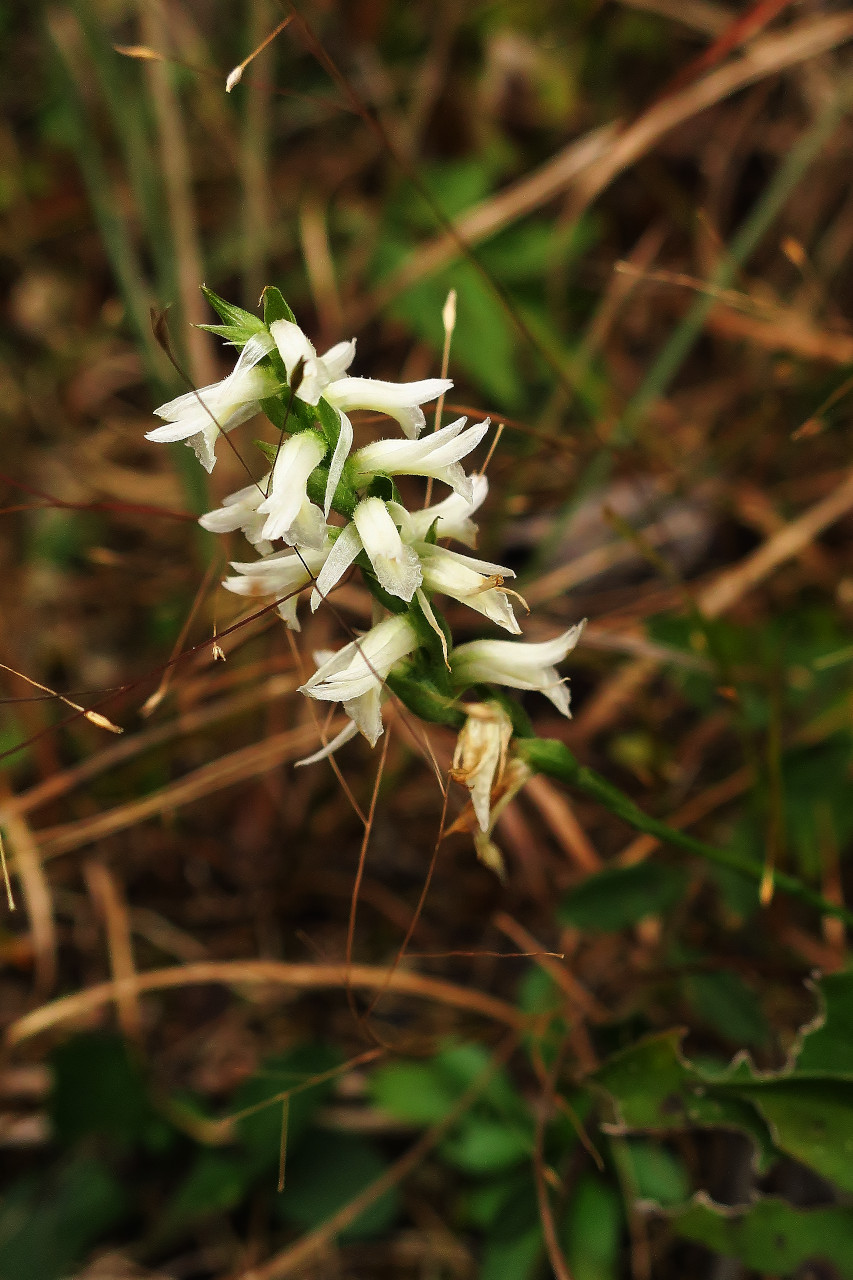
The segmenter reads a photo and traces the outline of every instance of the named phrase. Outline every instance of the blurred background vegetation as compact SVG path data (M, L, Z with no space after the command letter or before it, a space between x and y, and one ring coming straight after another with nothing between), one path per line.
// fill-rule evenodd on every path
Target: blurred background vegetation
M267 0L71 0L2 7L0 422L3 430L1 823L16 902L0 923L0 981L7 1044L0 1070L0 1275L5 1280L272 1280L276 1276L605 1280L853 1277L853 1021L844 924L772 893L776 866L842 904L850 895L852 480L849 465L853 268L850 6L817 0L472 0L301 0L296 9ZM764 889L636 837L608 812L538 776L506 811L495 833L508 866L505 884L474 860L462 788L450 786L448 817L460 828L436 846L444 800L423 740L392 712L384 759L354 743L330 766L293 771L318 734L297 684L313 649L340 642L331 618L318 614L292 650L275 615L240 614L217 586L226 562L193 518L242 482L226 452L204 492L189 451L147 445L152 409L185 385L156 342L148 311L167 308L174 354L195 386L224 376L229 350L192 325L212 321L200 283L254 310L265 283L278 285L319 349L356 334L359 373L412 380L438 372L447 291L458 293L448 406L506 424L492 462L481 554L513 563L532 609L526 638L546 638L586 614L591 623L572 661L574 721L529 704L538 733L561 738L650 812L765 866ZM355 627L368 618L367 596L348 586L335 599ZM287 18L229 96L224 78ZM428 749L446 774L453 736L431 726ZM93 707L125 731L116 738L79 712ZM461 612L450 616L459 639L478 633Z

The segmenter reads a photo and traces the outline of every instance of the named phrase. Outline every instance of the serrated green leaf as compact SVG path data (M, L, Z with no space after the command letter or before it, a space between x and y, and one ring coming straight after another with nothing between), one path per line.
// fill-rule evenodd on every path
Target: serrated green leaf
M609 867L590 876L564 898L557 915L561 922L581 928L616 931L634 924L646 916L661 914L670 908L683 894L687 877L681 870L665 866L657 862L645 862L629 867Z
M668 1132L692 1128L723 1128L744 1132L753 1139L763 1167L768 1167L774 1156L774 1146L770 1132L755 1102L718 1087L683 1058L680 1049L683 1032L675 1030L644 1039L614 1055L592 1074L590 1081L608 1094L615 1108L614 1120L626 1131Z
M814 1023L803 1029L801 1042L794 1065L794 1071L813 1074L825 1074L835 1077L853 1077L853 971L848 971L822 976L816 984L822 1008Z
M755 1105L768 1123L778 1147L848 1192L853 1192L853 1081L812 1079L799 1076L790 1078L760 1079L731 1086L731 1092L740 1099Z
M677 1234L755 1269L763 1275L788 1276L800 1268L813 1272L806 1264L833 1266L840 1280L853 1280L853 1211L848 1207L796 1208L778 1199L760 1199L747 1208L729 1209L699 1197L686 1209L667 1216Z

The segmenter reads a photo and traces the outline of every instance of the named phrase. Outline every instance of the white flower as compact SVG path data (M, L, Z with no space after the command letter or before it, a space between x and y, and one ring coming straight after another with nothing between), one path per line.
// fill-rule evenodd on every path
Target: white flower
M398 503L389 503L389 509L396 522L400 524L402 536L408 541L412 542L424 540L432 525L436 523L436 538L441 539L453 539L473 548L477 542L478 527L470 517L484 502L488 493L488 478L484 475L471 475L473 495L470 501L458 493L452 493L441 502L414 512L409 512Z
M301 688L301 692L320 700L342 702L347 713L373 746L382 732L381 699L383 683L394 665L418 647L418 638L414 628L404 615L394 615L379 623L363 636L347 645L322 664L312 677Z
M248 541L263 555L272 551L272 544L263 538L263 527L267 518L258 512L258 507L264 499L270 479L269 474L262 479L226 497L222 506L199 517L199 524L209 532L224 533L241 529Z
M270 370L257 368L258 363L272 348L272 341L264 331L252 337L246 344L232 373L220 382L186 393L159 407L155 413L167 423L145 434L147 439L159 442L185 441L193 449L206 471L211 472L215 464L215 444L220 433L227 432L255 415L260 410L260 401L275 394L281 385Z
M253 598L280 598L278 612L291 630L301 630L296 611L299 591L317 578L330 549L330 543L321 550L284 551L275 553L253 562L231 562L238 576L226 578L222 584L227 590L237 595Z
M467 419L463 417L438 431L417 440L381 440L368 444L353 455L358 483L366 483L377 473L392 475L408 474L434 478L447 484L469 503L473 500L473 484L458 462L478 445L489 428L489 420L463 430Z
M292 321L280 320L270 324L270 332L286 369L288 381L292 379L299 362L303 365L300 381L295 388L295 394L306 403L316 406L329 384L341 379L355 356L355 340L335 344L322 358L318 356L314 347L299 326Z
M451 774L458 781L462 782L469 790L475 815L482 831L490 832L490 812L492 791L503 775L506 764L508 747L513 733L513 726L505 710L495 701L482 704L472 704L466 707L467 719L459 735L453 758Z
M415 439L425 426L425 418L421 405L437 399L453 386L452 380L434 378L408 383L399 383L356 377L344 377L327 386L323 394L328 401L340 410L346 412L359 409L379 411L395 419L400 425L405 437Z
M453 682L459 687L477 683L495 683L525 690L539 691L549 698L559 711L567 717L571 716L569 691L557 672L555 664L561 662L576 645L585 625L585 620L550 641L530 644L488 640L471 642L457 647L451 652L451 669Z
M281 538L290 543L296 543L320 549L325 533L325 522L322 511L309 502L306 491L308 478L324 457L327 449L326 442L316 431L303 431L288 438L281 447L274 465L269 497L260 503L257 511L267 517L262 532L263 538L269 541Z
M425 588L451 597L479 612L512 634L520 634L520 629L506 594L500 590L503 579L516 576L512 570L503 566L476 559L436 545L420 542L414 546L421 562Z
M361 501L355 509L352 522L342 530L317 582L311 601L312 612L341 579L361 551L365 550L381 586L388 592L408 602L421 585L422 573L418 553L411 547L404 543L389 512L389 505L379 498L369 497Z

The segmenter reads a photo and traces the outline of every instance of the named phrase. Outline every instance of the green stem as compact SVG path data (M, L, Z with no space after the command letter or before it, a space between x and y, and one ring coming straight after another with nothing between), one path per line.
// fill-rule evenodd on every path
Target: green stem
M636 806L630 798L588 767L580 765L565 745L555 740L532 738L516 740L516 751L533 770L575 787L596 800L632 827L665 843L736 872L758 883L764 878L764 869L762 865L733 851L711 846L648 815ZM853 911L831 902L796 878L779 871L773 871L773 883L781 890L818 910L821 914L836 917L853 926Z

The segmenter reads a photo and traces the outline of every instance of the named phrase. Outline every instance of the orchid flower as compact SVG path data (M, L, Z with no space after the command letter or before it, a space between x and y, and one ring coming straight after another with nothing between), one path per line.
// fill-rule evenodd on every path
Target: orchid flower
M274 553L254 562L230 562L237 575L226 578L221 585L236 595L253 598L281 598L277 610L290 630L301 631L297 615L297 601L300 590L316 579L322 568L331 547L331 541L321 550L284 551Z
M420 406L437 399L453 386L449 379L435 378L407 383L397 383L358 377L344 377L327 386L323 394L330 403L343 412L361 409L381 412L395 419L408 439L415 439L425 427L426 418Z
M263 537L263 529L267 518L258 512L259 505L264 499L271 478L269 474L262 479L226 497L222 506L201 516L198 522L204 529L216 533L232 532L240 529L261 555L266 555L273 550L271 543Z
M349 643L322 664L312 677L301 688L302 693L320 700L342 702L347 713L373 746L383 731L381 716L381 698L383 683L394 665L418 648L418 637L415 629L404 615L393 615L373 627L363 636Z
M307 499L307 479L324 457L327 449L326 440L316 432L309 430L291 436L282 444L274 465L269 495L258 505L258 512L267 517L261 535L268 541L279 539L318 549L322 546L326 528L323 512Z
M569 690L557 672L555 664L562 662L577 643L585 625L585 620L550 641L530 644L491 640L473 641L454 648L450 657L452 682L459 688L478 683L496 684L543 693L563 715L571 719Z
M325 393L328 386L341 378L353 360L355 353L355 340L335 344L323 357L318 356L313 345L298 325L289 320L277 320L270 325L270 333L285 366L288 382L292 381L298 365L302 363L301 379L294 389L297 396L306 403L316 405Z
M312 611L316 610L320 602L338 582L362 550L366 552L380 585L389 593L409 602L421 584L422 574L419 556L416 550L404 543L384 501L369 497L361 501L355 509L352 522L342 530L317 582L311 601Z
M520 629L506 594L500 590L503 579L516 576L512 570L503 566L464 555L436 545L421 542L414 545L420 560L425 588L451 597L482 614L512 634L520 634Z
M205 470L212 472L215 462L215 445L219 435L230 431L260 411L260 401L275 394L281 386L271 370L257 366L273 347L272 339L264 332L251 337L245 345L233 371L223 380L195 391L188 392L159 407L155 412L166 424L145 434L147 439L159 442L185 441L193 449Z
M364 446L353 455L356 481L365 485L376 474L399 475L404 474L431 477L447 484L469 504L473 501L473 481L464 472L458 462L477 446L489 429L489 420L465 429L466 418L462 417L438 431L417 440L380 440Z
M411 542L424 541L434 523L436 539L453 539L472 548L476 546L478 527L470 517L484 502L488 493L488 478L483 475L471 475L473 495L470 501L456 491L440 502L414 512L409 512L399 503L389 503L389 509L405 540Z

